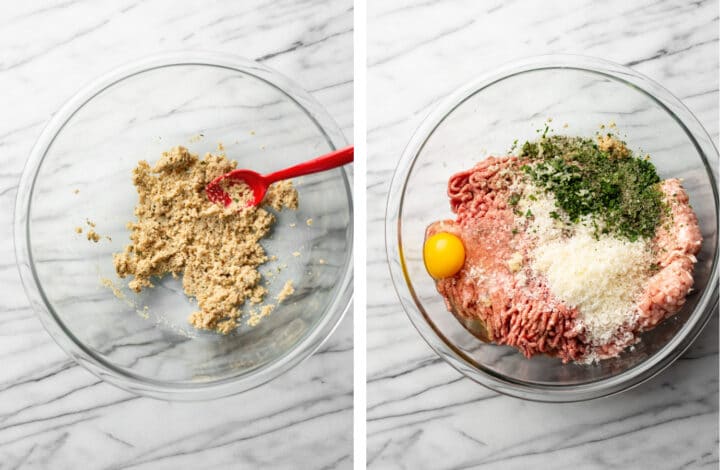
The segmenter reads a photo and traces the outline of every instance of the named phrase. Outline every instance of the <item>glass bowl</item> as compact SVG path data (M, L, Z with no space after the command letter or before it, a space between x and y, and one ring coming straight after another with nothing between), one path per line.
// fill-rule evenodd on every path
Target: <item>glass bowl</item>
M253 328L243 324L229 336L195 330L186 321L197 305L183 294L180 280L167 275L137 295L114 272L112 256L130 242L126 223L134 219L133 210L138 198L130 174L141 158L153 163L171 146L182 145L201 156L222 144L228 157L238 161L238 167L265 172L280 169L346 145L342 132L321 106L307 92L274 71L252 61L210 53L178 53L149 58L111 72L85 87L52 118L32 151L20 181L15 212L15 238L17 262L28 298L51 336L74 359L102 379L133 392L165 399L209 399L244 391L272 379L309 356L330 335L350 305L352 294L352 197L347 171L339 169L296 179L300 209L279 213L272 233L260 243L278 259L261 266L261 272L270 272L267 299L274 299L287 279L293 279L296 292ZM95 244L75 232L75 227L89 228L88 219L103 238Z
M545 56L517 62L463 87L444 100L420 126L405 149L390 185L386 218L386 246L392 278L401 303L418 332L441 357L466 376L498 392L530 400L561 402L585 400L620 392L647 380L672 363L696 338L713 313L717 298L718 270L718 197L716 179L718 153L710 137L692 113L676 98L658 84L628 68L601 60L577 56ZM426 227L432 222L453 217L447 196L447 181L452 174L470 168L488 155L506 155L514 140L535 140L549 117L556 132L593 137L602 124L617 123L617 130L633 149L649 153L662 178L681 176L699 220L704 241L695 272L695 288L680 313L643 335L640 343L617 358L594 365L563 364L558 359L540 356L527 359L513 348L483 343L467 331L447 310L423 264L422 249Z

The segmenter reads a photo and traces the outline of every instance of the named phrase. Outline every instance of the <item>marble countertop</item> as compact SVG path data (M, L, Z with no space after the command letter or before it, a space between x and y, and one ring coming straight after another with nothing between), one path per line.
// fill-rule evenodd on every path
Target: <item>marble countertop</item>
M386 197L392 173L409 137L436 102L463 83L506 62L531 55L564 52L598 56L630 66L663 84L690 107L714 138L718 138L718 4L714 1L682 2L644 0L640 1L579 2L457 1L450 2L408 0L393 2L370 2L368 6L368 215L368 433L367 459L370 468L550 468L701 468L718 468L718 328L717 313L692 348L670 368L651 381L618 396L577 404L542 404L501 396L470 381L441 360L424 342L401 309L389 277L384 248L384 218Z
M51 115L81 87L101 73L148 54L181 50L211 50L254 58L294 79L326 107L351 140L353 113L352 1L346 0L327 3L298 0L278 3L254 1L212 3L168 0L86 2L57 0L46 2L17 2L4 5L0 21L0 83L3 110L0 124L0 329L0 468L139 468L350 468L352 460L352 315L348 315L322 349L295 369L264 386L238 396L202 403L171 403L135 396L102 382L73 361L53 342L29 307L15 265L12 237L12 215L18 179L31 148Z

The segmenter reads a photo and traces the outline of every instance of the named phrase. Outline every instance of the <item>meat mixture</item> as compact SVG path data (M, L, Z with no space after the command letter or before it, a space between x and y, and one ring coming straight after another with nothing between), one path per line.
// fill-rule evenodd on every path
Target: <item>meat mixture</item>
M130 276L129 288L136 292L153 285L152 278L170 274L175 277L183 275L182 283L186 294L197 299L199 309L190 315L189 322L197 328L229 333L237 327L241 305L247 301L256 304L261 303L267 292L257 267L269 260L259 241L271 230L275 218L271 212L262 207L247 207L247 198L251 197L250 189L241 184L229 189L233 202L227 209L209 201L204 190L205 186L216 177L235 168L237 163L222 155L206 154L202 160L181 146L167 151L152 168L147 161L140 161L133 172L133 182L138 192L139 200L135 210L136 221L128 223L131 241L122 252L114 255L114 263L117 274L123 278ZM296 209L298 205L298 194L289 181L283 181L270 186L263 204L279 211L285 208ZM259 309L265 317L271 311L272 306L264 306ZM248 324L256 324L255 314Z
M634 156L623 142L607 134L596 141L574 137L554 136L526 143L516 155L487 158L474 167L451 177L448 186L451 210L457 218L433 223L427 230L427 237L446 231L461 238L465 249L465 265L453 276L435 280L449 310L475 335L486 341L518 348L527 358L540 353L556 356L564 361L587 363L619 355L625 348L637 342L639 334L654 327L680 310L693 284L693 269L702 239L697 220L679 179L660 180L649 159Z

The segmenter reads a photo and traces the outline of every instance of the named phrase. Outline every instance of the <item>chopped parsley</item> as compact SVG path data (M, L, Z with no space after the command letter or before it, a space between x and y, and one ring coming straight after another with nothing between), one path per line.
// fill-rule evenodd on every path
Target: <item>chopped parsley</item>
M660 179L653 164L644 159L633 156L622 141L613 140L612 145L601 148L591 139L562 136L551 136L535 142L527 142L522 146L521 157L531 162L520 167L536 184L554 195L557 206L565 212L572 223L578 223L583 216L589 216L602 223L593 225L602 233L612 233L633 241L641 237L652 238L665 208L659 186ZM558 214L551 214L552 218L559 218Z

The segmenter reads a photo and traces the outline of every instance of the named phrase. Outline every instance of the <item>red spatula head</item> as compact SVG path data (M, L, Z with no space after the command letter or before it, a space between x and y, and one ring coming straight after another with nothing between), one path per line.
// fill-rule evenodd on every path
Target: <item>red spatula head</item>
M221 204L227 208L233 201L231 195L223 188L229 188L237 184L246 184L251 189L253 197L248 200L247 205L249 207L260 205L267 191L269 185L263 176L256 172L250 170L238 169L219 176L209 183L205 189L208 199L212 202Z

